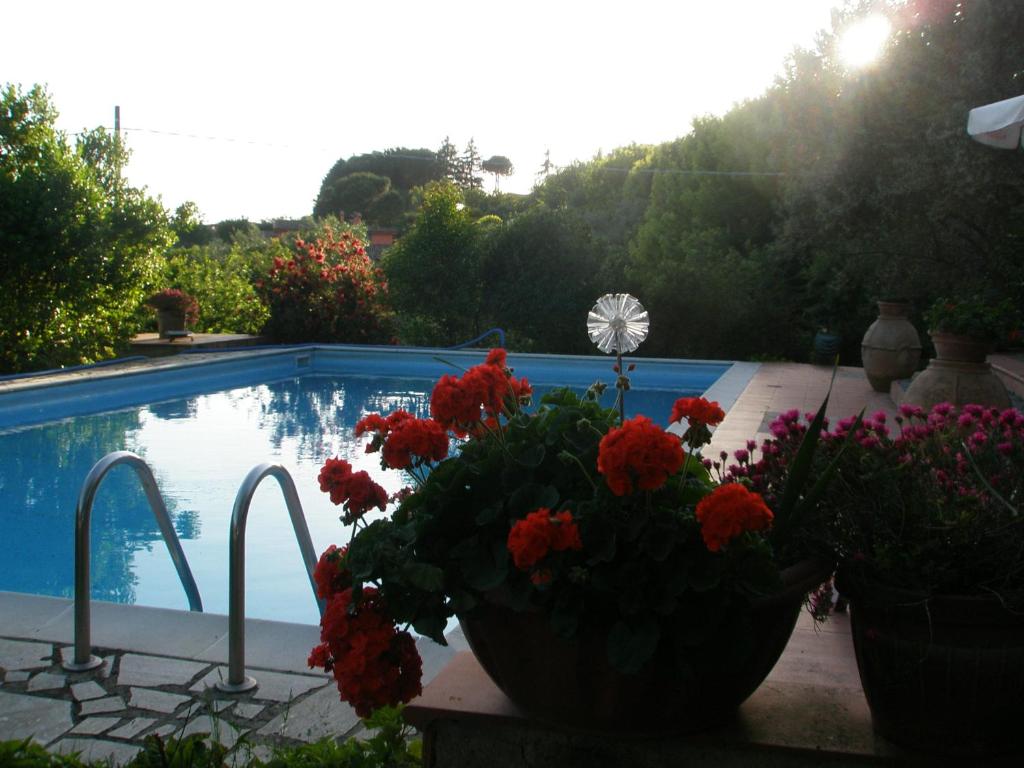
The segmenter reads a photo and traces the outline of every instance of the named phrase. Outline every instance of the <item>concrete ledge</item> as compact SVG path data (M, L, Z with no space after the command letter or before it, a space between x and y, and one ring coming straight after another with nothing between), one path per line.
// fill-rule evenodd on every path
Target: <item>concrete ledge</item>
M407 720L425 733L425 765L434 768L502 768L516 766L628 766L645 767L676 765L715 767L738 765L775 766L869 765L904 764L914 757L874 735L867 703L861 690L846 615L840 615L822 628L803 615L784 654L766 681L739 709L734 722L702 733L649 737L555 728L529 720L489 679L470 652L461 652L405 711Z

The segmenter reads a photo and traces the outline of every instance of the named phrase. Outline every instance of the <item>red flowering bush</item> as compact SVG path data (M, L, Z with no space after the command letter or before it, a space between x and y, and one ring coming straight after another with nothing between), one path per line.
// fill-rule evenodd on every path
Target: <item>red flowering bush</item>
M385 692L395 697L410 692L412 661L396 649L389 629L407 626L443 644L446 624L453 615L470 615L482 603L500 599L502 605L544 613L557 633L567 637L583 629L607 633L608 661L623 672L635 672L657 652L672 656L678 648L720 643L721 623L735 621L752 598L778 590L785 560L777 557L776 522L794 520L785 508L772 511L755 491L737 483L718 487L698 454L722 412L718 405L699 398L680 398L671 415L689 419L687 435L681 438L641 414L622 421L618 408L602 406L603 385L593 385L582 397L565 388L544 394L536 411L524 409L531 397L530 383L514 376L504 350L493 350L484 361L461 374L441 376L430 397L430 419L418 419L403 411L365 415L354 432L367 441L366 451L380 453L382 468L405 471L412 486L395 497L391 517L369 522L357 515L347 553L332 548L318 566L317 585L347 601L343 617L333 610L323 616L323 643L311 661L335 671L343 697L357 706L372 706ZM321 472L321 488L335 499L350 493L351 476L338 460L329 460ZM357 641L351 627L365 612L369 638ZM388 683L379 688L369 687L366 668ZM688 610L696 611L701 621L679 621ZM342 559L354 583L336 570Z
M364 242L350 230L337 231L329 225L322 227L320 235L308 240L299 237L289 244L287 255L275 257L267 275L254 285L271 313L264 332L280 342L318 342L387 343L390 339L390 312L387 302L387 284L381 270L374 266L366 252Z

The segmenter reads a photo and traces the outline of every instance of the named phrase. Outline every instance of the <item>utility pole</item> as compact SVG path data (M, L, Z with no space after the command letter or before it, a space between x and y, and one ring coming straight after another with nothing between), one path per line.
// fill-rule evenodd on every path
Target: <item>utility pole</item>
M114 109L115 155L116 178L115 181L115 201L119 196L119 190L121 179L121 151L120 128L120 109L119 105L115 105Z

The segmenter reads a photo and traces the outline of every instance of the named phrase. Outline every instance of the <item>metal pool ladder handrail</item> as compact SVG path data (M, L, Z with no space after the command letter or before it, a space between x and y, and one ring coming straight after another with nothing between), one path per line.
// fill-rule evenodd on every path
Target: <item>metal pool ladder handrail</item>
M314 572L317 561L306 522L294 483L288 471L279 464L264 463L253 467L244 480L236 496L231 519L229 539L229 629L228 634L229 656L228 679L217 681L214 686L223 692L238 693L257 687L256 679L245 675L244 650L245 613L244 602L245 576L245 527L252 498L260 482L268 475L273 476L281 487L312 590L322 616L325 603L318 598Z
M79 497L76 510L75 539L74 654L72 661L63 663L63 668L69 671L81 671L97 668L103 660L91 654L90 593L90 520L93 503L100 483L111 469L120 464L127 464L133 468L140 480L188 599L190 610L202 612L203 608L199 591L170 519L166 506L158 488L153 473L145 461L135 454L127 451L117 451L106 455L95 464L85 479Z

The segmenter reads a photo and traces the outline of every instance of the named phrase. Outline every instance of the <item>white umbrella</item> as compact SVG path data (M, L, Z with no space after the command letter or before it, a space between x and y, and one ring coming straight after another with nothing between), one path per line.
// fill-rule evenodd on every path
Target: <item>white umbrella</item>
M1022 126L1024 126L1024 95L971 109L968 116L967 131L969 135L979 142L999 148L1014 149L1022 145Z

